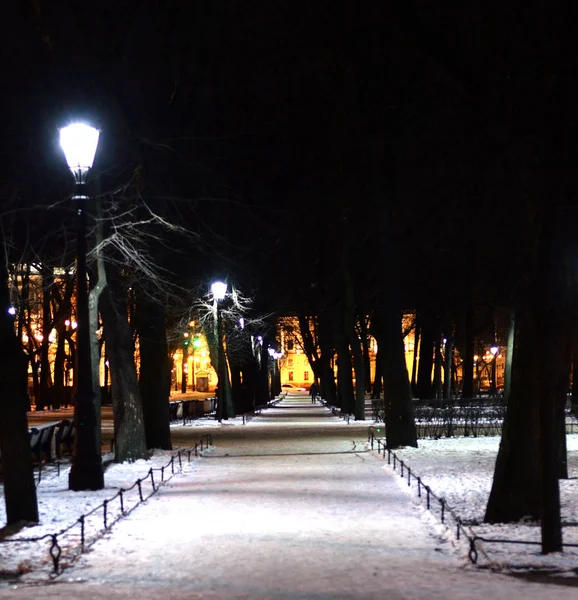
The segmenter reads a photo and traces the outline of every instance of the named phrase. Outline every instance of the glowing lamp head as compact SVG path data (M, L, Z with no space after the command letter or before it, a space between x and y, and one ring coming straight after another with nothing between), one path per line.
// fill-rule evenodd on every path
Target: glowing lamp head
M197 349L201 347L201 340L199 337L195 337L193 342L193 346L196 350Z
M274 349L274 348L269 347L268 350L268 352L271 358L273 358L276 353Z
M490 353L495 357L499 351L499 347L495 346L492 346L490 349Z
M213 295L216 300L224 300L227 290L227 284L219 281L212 283L211 290Z
M99 130L82 123L75 123L60 129L60 144L64 152L67 163L79 183L82 183L86 174L93 164L99 138Z

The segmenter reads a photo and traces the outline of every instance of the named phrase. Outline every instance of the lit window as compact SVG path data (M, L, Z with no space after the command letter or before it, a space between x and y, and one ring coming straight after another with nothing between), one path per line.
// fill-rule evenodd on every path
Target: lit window
M293 367L294 363L294 362L293 358L289 358L288 361L288 365L289 367Z
M293 381L294 379L294 373L293 371L289 371L288 376L289 381Z

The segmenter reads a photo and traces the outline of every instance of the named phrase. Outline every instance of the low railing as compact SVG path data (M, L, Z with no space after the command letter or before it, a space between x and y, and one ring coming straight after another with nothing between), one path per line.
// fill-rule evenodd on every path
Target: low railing
M242 416L243 424L246 424L251 421L256 414L260 414L262 410L273 407L287 396L287 392L283 392L277 397L269 400L266 404L257 406L252 410L246 412L241 415Z
M501 436L506 410L506 406L500 398L489 398L487 399L453 399L447 403L441 404L430 400L424 401L420 400L414 401L414 416L417 438L437 438L462 436L466 437ZM372 406L373 418L374 422L385 423L385 412L383 400L372 400ZM567 410L566 421L566 433L578 433L578 421Z
M349 424L351 419L354 416L345 412L339 407L332 405L326 400L322 398L319 398L319 402L326 408L331 411L333 415L343 419Z
M536 541L494 538L490 538L476 535L471 528L467 529L459 515L449 506L444 498L435 494L429 486L424 483L421 477L411 470L410 466L397 456L393 450L387 448L384 440L375 434L380 433L380 428L370 426L368 433L368 442L372 450L376 447L377 453L385 458L387 453L387 463L392 466L394 471L399 470L400 477L407 479L407 484L409 488L414 480L417 485L417 496L422 499L425 495L426 509L439 516L442 524L448 526L448 520L452 520L455 528L457 540L467 539L469 546L468 557L472 564L477 564L480 552L484 554L486 560L490 560L484 551L476 542L526 545L541 546L541 541ZM578 548L578 544L564 543L562 546Z
M162 484L170 480L177 470L182 473L184 459L190 464L193 457L197 457L202 451L212 445L212 438L211 434L204 434L194 447L186 450L180 450L172 456L166 465L155 468L151 467L145 477L137 479L131 487L119 489L116 494L82 515L71 525L57 532L29 538L8 538L0 539L0 543L35 543L48 541L49 546L48 551L50 555L54 574L58 574L62 571L60 562L63 554L63 539L67 540L72 543L67 549L73 548L72 553L67 557L70 564L118 521L129 513L140 504L156 493ZM154 473L160 473L160 477L156 477Z

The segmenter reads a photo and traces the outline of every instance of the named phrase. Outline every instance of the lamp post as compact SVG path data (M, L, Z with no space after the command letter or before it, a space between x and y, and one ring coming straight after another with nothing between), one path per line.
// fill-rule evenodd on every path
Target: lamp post
M184 332L183 337L182 355L181 370L181 393L186 393L187 389L187 368L188 358L189 336L189 332Z
M195 351L201 347L201 339L197 334L194 338L192 348L192 371L191 375L192 379L192 392L196 391L196 379L195 375L196 371L195 356Z
M276 366L276 362L275 358L276 352L274 348L270 347L268 349L269 356L271 360L271 366L270 375L271 379L270 384L270 398L271 400L275 399L276 394L275 393Z
M493 358L492 359L491 381L490 394L495 395L497 394L496 375L496 367L497 355L499 351L499 347L494 344L490 349L490 352Z
M221 313L219 304L225 297L227 289L227 284L219 281L212 283L211 289L213 296L214 308L216 315L216 329L217 363L218 382L217 407L217 419L221 422L223 415L223 405L225 397L225 360L223 346L223 337Z
M76 334L77 338L76 367L75 371L76 389L74 418L75 430L75 439L69 479L69 490L96 490L104 488L104 480L101 455L101 438L97 396L93 388L87 282L86 256L87 252L86 235L86 215L85 206L88 199L85 187L87 175L93 164L99 137L99 131L85 124L76 123L60 129L60 143L76 183L75 193L72 199L77 204L77 244L76 248L77 272L77 325Z

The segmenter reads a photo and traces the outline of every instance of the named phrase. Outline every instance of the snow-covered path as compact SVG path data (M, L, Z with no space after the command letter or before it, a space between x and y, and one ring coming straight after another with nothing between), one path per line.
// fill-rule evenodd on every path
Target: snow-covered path
M66 573L41 591L42 598L136 598L185 598L318 599L365 598L396 599L541 598L571 598L575 589L531 583L463 566L447 543L437 538L420 517L408 496L401 491L389 466L364 448L366 427L351 427L305 397L293 396L242 427L220 427L212 454L194 463L194 471L173 480L119 523ZM0 589L0 598L30 597L30 588Z

